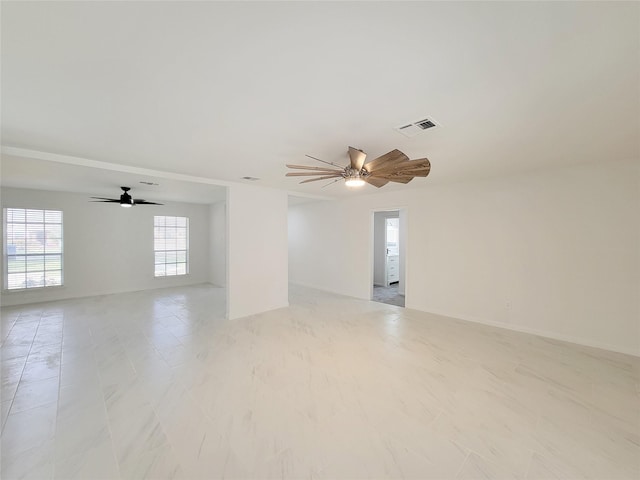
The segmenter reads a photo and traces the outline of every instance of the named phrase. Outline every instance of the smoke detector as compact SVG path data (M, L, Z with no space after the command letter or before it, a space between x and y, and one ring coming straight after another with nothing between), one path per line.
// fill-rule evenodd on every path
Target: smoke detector
M404 124L395 128L395 130L407 137L411 138L421 133L430 128L434 128L437 124L433 120L428 118L424 118L424 119L409 123Z

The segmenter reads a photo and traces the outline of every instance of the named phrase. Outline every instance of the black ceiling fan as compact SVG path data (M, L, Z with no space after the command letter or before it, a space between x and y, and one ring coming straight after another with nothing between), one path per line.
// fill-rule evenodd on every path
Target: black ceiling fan
M113 199L101 197L89 197L97 200L91 200L94 202L119 203L123 207L131 207L137 205L163 205L163 204L154 202L150 202L143 199L133 199L129 194L130 187L120 186L124 193L120 197L119 199Z

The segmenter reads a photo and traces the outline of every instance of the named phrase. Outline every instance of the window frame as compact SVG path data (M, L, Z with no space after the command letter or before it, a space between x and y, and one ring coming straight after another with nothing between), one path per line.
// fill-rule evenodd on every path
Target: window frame
M153 215L153 274L154 278L167 278L187 276L190 274L190 220L188 216L168 215ZM178 236L178 229L184 229L184 234L185 246L184 250L177 248ZM166 248L166 240L176 240L175 248ZM167 236L167 229L175 229L175 238L172 239ZM156 234L158 227L164 230L164 238L159 238ZM157 249L157 241L165 241L165 249ZM175 265L174 273L167 273L167 265ZM167 219L175 219L175 225L167 225ZM184 272L178 273L178 265L184 265ZM158 266L164 266L164 273L158 274ZM178 261L179 254L184 252L184 261ZM158 262L158 256L164 254L164 261ZM175 261L167 261L170 255L175 255ZM184 226L178 225L179 219L184 221ZM161 223L158 219L162 219Z
M60 209L44 208L34 208L9 206L11 207L3 207L3 252L3 280L2 291L9 293L35 291L43 289L54 289L64 287L65 283L64 224L64 211ZM58 239L60 243L60 253L27 253L25 247L25 253L21 254L15 253L10 255L9 250L8 228L9 224L16 225L24 225L26 230L28 225L42 225L44 230L47 225L60 225L60 238ZM24 270L20 272L10 272L13 273L25 273L25 286L10 289L9 280L9 257L25 257L25 263ZM42 272L44 279L44 285L29 286L26 280L26 277L29 272L27 265L27 259L30 257L43 257L43 271L35 270L36 273ZM60 284L46 285L46 256L59 257L59 262L60 268L49 270L50 272L56 271L60 271ZM25 215L25 222L8 221L8 210L23 210ZM42 212L43 222L28 222L27 215L27 211L38 211ZM46 212L54 212L60 215L60 223L46 221Z

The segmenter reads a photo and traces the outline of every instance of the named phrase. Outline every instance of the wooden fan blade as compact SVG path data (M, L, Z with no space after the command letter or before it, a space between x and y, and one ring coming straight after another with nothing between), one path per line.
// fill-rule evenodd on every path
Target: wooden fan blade
M424 158L411 160L406 164L408 169L421 168L430 168L431 164L427 157ZM402 169L405 169L404 165Z
M378 188L379 188L387 184L389 180L383 178L379 178L370 176L367 176L363 178L366 182Z
M339 175L335 174L337 175L332 175L315 178L304 180L298 183L300 183L300 184L312 182L322 180L330 179L338 177L340 177L343 175Z
M409 175L416 177L425 177L429 175L430 171L430 169L424 169L420 170L416 170L406 171L403 170L399 172L400 174Z
M101 203L99 202L110 203L120 203L120 200L109 199L106 199L102 200L90 200L90 202L94 202ZM93 197L91 198L95 198L97 197Z
M89 197L98 200L109 201L116 202L120 202L120 199L116 199L101 197Z
M330 169L327 167L319 167L311 166L295 165L287 164L286 166L289 168L296 169L300 169L318 171L325 171L336 172L341 171L343 170L332 169L334 168Z
M395 149L367 163L364 167L369 173L373 173L376 169L391 167L399 164L403 162L408 162L409 158L403 153L399 150Z
M350 156L351 166L352 169L359 171L361 170L364 164L366 158L366 154L362 150L356 149L350 146L348 150L349 156Z
M322 172L291 172L286 174L285 176L289 177L298 176L304 176L325 175L342 175L342 171L326 171Z
M390 172L376 170L374 173L370 174L370 176L381 178L388 178L388 179L399 176L422 177L427 177L430 171L429 169L423 169L421 170L411 170L407 171L403 170L399 170Z
M388 180L393 182L406 184L410 182L414 177L412 176L396 176L392 177L389 177Z
M387 165L383 165L376 169L374 173L389 172L404 172L415 171L419 170L430 169L430 162L426 159L420 159L414 160L393 164Z

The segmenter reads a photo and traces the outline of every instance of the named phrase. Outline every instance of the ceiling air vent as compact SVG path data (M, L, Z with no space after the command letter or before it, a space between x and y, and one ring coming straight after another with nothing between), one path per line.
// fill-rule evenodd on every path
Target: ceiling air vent
M436 126L436 123L430 119L427 118L425 119L403 125L395 128L395 130L407 137L413 137L427 129L431 128Z
M426 119L417 123L416 125L420 128L424 130L428 129L429 128L437 126L435 124L435 123L428 119Z

